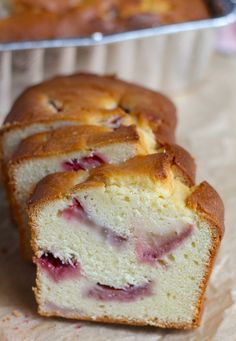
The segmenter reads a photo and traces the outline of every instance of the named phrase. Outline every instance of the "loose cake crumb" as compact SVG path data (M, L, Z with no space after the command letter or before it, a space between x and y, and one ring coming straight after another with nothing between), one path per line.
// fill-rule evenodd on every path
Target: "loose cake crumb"
M16 317L22 317L23 315L20 311L16 310L13 310L12 315Z
M11 318L11 316L9 315L7 315L3 317L2 322L6 322L10 320Z

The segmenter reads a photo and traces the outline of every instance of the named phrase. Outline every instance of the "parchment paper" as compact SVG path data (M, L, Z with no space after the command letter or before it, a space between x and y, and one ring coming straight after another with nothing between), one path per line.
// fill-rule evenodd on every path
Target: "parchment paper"
M194 331L186 332L168 331L152 328L135 328L87 323L50 318L42 318L37 315L36 306L31 288L34 281L34 265L25 264L19 256L17 232L11 224L4 195L1 190L0 203L0 214L1 218L0 235L0 341L33 341L89 340L104 341L155 341L159 340L172 341L187 341L204 340L231 341L236 340L236 268L235 264L236 252L236 230L235 226L236 214L236 72L236 58L230 57L215 56L212 62L211 69L207 78L200 86L184 96L175 99L179 110L179 116L178 139L179 143L188 148L195 157L198 165L198 180L207 179L221 194L225 203L226 211L226 232L218 258L208 287L206 304L201 327Z

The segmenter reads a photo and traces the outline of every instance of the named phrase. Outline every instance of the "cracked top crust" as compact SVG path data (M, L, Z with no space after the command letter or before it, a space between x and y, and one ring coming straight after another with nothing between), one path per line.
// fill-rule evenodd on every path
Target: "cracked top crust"
M135 143L139 144L140 138L135 127L136 126L122 126L114 131L108 128L96 126L80 126L72 126L59 128L55 130L32 135L22 141L10 162L16 162L28 159L47 156L56 155L68 152L73 152L77 150L87 150L104 146L115 143ZM140 142L140 152L142 148Z
M135 124L146 129L149 127L153 132L158 144L173 143L175 139L176 115L176 110L174 105L168 98L161 94L136 85L119 80L113 76L100 76L92 74L77 74L70 76L65 76L57 77L32 87L27 90L17 99L5 120L2 132L36 123L40 123L60 121L75 121L90 125L102 125L111 127L115 119L120 120L118 125L130 125Z
M62 193L70 192L71 188L71 184L75 185L78 179L82 176L87 179L83 185L105 183L111 181L114 179L123 179L129 177L148 179L153 183L159 182L163 183L170 183L172 177L176 175L185 186L189 181L189 175L181 169L181 178L179 173L177 174L175 170L178 166L176 160L174 149L170 150L166 150L152 155L137 156L119 165L113 165L107 164L93 170L87 171L62 173L55 173L47 176L39 182L30 200L31 204L43 201L46 201L53 198L60 197ZM190 157L189 155L182 147L178 152L183 154L182 159ZM56 185L51 185L54 183L59 183ZM179 165L181 163L179 157Z
M133 115L143 112L151 118L160 120L171 127L175 127L176 123L175 107L169 99L160 93L126 82L120 80L113 76L100 76L93 74L83 74L82 73L69 76L59 76L35 86L29 88L17 99L5 120L4 124L8 124L21 123L31 121L39 121L43 119L54 119L64 117L75 117L78 115L94 114L91 112L97 110L101 115L113 110L119 114L125 115L127 113Z
M176 179L182 183L185 187L187 195L185 202L186 206L197 212L217 228L220 239L224 232L224 205L218 193L205 181L199 185L195 186L189 182L189 174L183 170L184 166L181 164L181 160L188 157L182 148L177 151L178 156L175 156L174 149L150 155L141 156L137 156L119 165L104 165L89 172L86 171L62 173L55 173L46 177L38 183L30 199L29 204L31 208L43 205L50 201L69 195L77 191L78 189L91 187L104 186L109 183L117 182L125 182L127 178L146 186L158 183L162 186L170 189L173 184L172 179Z

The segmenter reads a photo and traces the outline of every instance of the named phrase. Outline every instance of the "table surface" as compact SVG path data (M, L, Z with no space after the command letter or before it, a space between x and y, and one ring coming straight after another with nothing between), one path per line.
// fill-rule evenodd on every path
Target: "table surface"
M196 159L198 167L198 180L207 179L219 192L224 200L226 211L226 232L207 292L207 299L201 327L195 331L185 332L167 331L151 328L133 328L118 326L109 326L56 319L48 319L39 317L36 312L36 306L31 288L33 286L34 268L31 264L25 264L19 257L17 231L11 225L3 192L0 192L1 198L0 212L1 216L0 265L0 341L12 340L17 341L72 340L101 340L152 341L163 340L167 341L212 340L227 341L236 340L236 275L235 266L236 230L234 226L236 219L236 108L236 57L230 57L214 55L208 75L204 82L184 95L175 99L179 113L178 142L189 150Z

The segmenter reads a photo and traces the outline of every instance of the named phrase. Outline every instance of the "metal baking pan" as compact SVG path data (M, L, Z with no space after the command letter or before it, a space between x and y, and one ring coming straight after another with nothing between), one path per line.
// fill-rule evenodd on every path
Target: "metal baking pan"
M236 20L236 3L229 0L211 0L210 5L213 13L213 17L209 19L182 23L177 24L165 25L153 28L143 29L119 33L108 35L104 35L100 32L96 32L92 35L88 37L71 38L61 39L60 38L51 40L29 41L20 42L0 43L0 51L8 51L47 48L73 47L92 46L102 44L108 44L143 38L189 31L210 28L215 28L224 26Z

